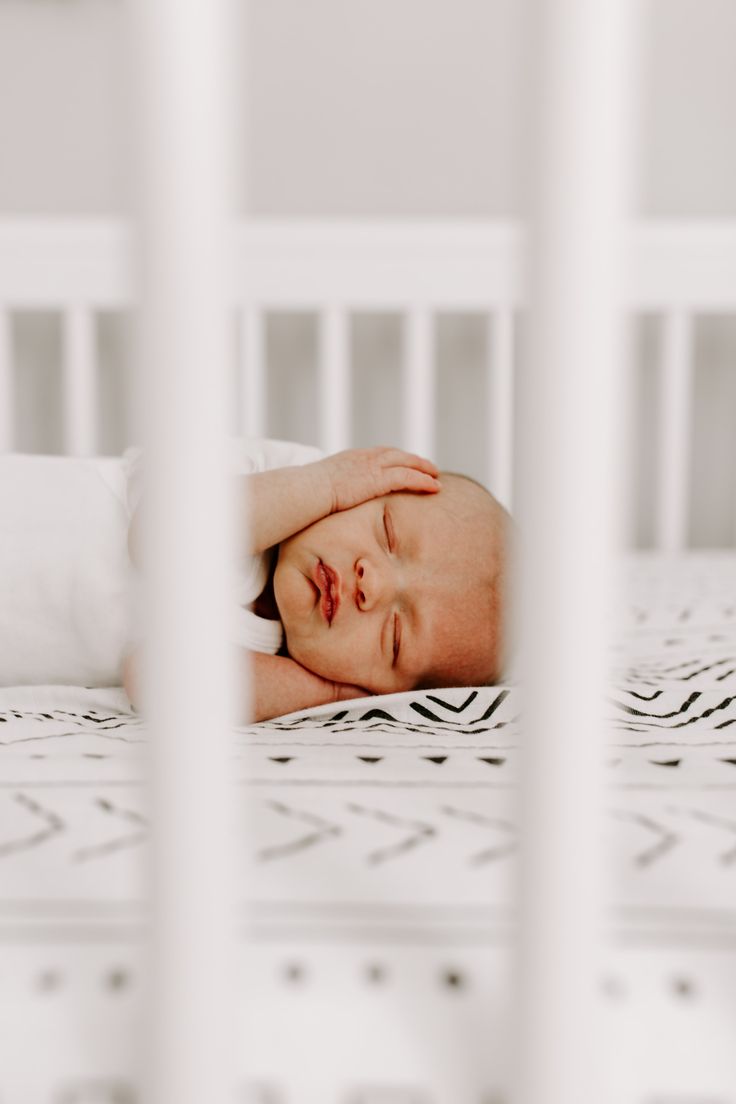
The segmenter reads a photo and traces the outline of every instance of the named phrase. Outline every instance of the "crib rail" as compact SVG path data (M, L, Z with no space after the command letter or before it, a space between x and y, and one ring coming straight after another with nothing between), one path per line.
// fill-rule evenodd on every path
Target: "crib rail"
M264 222L239 223L232 232L232 308L240 315L239 368L242 384L241 432L259 435L267 432L268 372L264 335L265 317L268 311L310 311L318 317L319 387L331 403L319 402L319 410L331 412L320 427L320 443L329 452L350 444L352 399L349 329L351 315L364 311L398 311L404 323L403 444L416 452L434 454L437 409L433 319L439 311L473 312L487 317L489 337L486 370L488 417L486 481L502 502L511 507L514 463L515 319L526 303L526 234L518 224L499 222ZM11 313L26 310L57 310L63 317L64 450L71 455L93 454L97 448L96 311L135 307L135 248L129 227L123 221L91 220L0 220L0 451L14 448L14 382ZM627 297L631 312L656 312L661 326L657 517L655 525L657 547L675 552L687 542L691 435L690 400L693 382L693 321L696 315L736 311L736 222L642 222L632 230L628 251Z
M519 224L499 221L357 222L334 220L263 220L238 224L233 230L234 297L282 308L323 306L332 301L358 309L394 308L419 301L448 310L522 305L526 297L524 270L525 232ZM128 225L121 220L0 218L0 303L10 308L60 308L78 302L100 309L132 304L134 297L134 246ZM651 220L634 226L629 245L628 299L631 306L643 310L686 310L700 313L736 309L736 220L679 221Z

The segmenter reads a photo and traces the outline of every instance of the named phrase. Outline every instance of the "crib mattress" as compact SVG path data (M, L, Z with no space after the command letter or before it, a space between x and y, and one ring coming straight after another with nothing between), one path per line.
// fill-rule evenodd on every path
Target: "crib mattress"
M502 1104L508 1092L519 740L519 687L510 685L397 695L332 706L234 731L234 772L243 797L238 976L243 994L236 1028L240 1042L239 1101L264 1104ZM606 950L598 997L606 1031L608 1086L614 1104L736 1104L736 672L736 556L702 553L676 560L641 554L627 563L623 630L614 644L614 674L608 704L605 755L607 858ZM2 1104L83 1104L136 1101L137 1049L145 987L146 731L119 690L60 687L0 688L0 1035Z

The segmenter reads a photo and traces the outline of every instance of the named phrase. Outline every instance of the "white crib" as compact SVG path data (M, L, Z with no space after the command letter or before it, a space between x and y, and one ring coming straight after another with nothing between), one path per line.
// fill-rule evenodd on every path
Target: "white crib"
M618 379L612 351L619 286L614 263L622 212L626 5L541 4L537 56L540 134L533 265L518 227L484 224L258 224L234 229L227 296L238 321L243 433L265 431L269 375L264 336L267 311L308 310L318 317L320 442L328 451L350 444L351 408L350 315L379 308L402 315L402 445L433 455L438 424L434 318L446 310L480 312L488 321L485 388L487 484L511 507L518 452L532 527L520 623L531 642L521 812L521 1020L511 1032L507 962L499 949L514 928L506 847L468 848L477 826L513 835L517 705L512 689L412 698L350 716L326 714L240 736L245 766L236 775L257 821L242 900L251 941L235 960L226 864L227 758L219 740L204 750L202 732L224 733L221 575L226 514L217 476L223 380L209 388L201 350L220 360L218 233L225 208L227 101L222 92L224 8L161 3L136 7L143 90L144 358L156 426L151 503L163 505L166 464L186 459L182 486L170 486L170 518L155 521L152 655L161 690L152 718L158 847L154 891L155 1040L151 1102L226 1100L233 1078L221 1041L228 1027L226 971L235 967L249 1009L237 1008L245 1100L493 1104L513 1082L522 1104L584 1104L608 1082L590 1063L594 998L600 785L598 734L611 549L604 496L614 489L608 418L590 379L613 397ZM733 912L722 908L723 876L705 885L708 908L694 916L683 882L702 870L685 864L675 885L652 878L647 900L634 872L674 847L675 831L660 824L674 815L730 831L723 776L732 759L712 753L713 714L728 716L733 610L708 591L709 572L731 588L732 575L708 562L680 616L698 614L694 637L709 653L705 669L689 654L671 669L672 601L657 606L654 578L639 578L658 649L620 677L624 703L613 727L626 734L631 781L616 791L616 816L664 837L625 866L625 917L615 931L634 951L609 955L607 1028L643 1078L612 1070L621 1104L728 1100L732 1055L713 1019L724 983L724 1006L732 997L733 962L726 950L706 967L698 956L715 936L733 938ZM105 785L96 809L141 826L139 779L125 778L127 750L109 767L98 749L110 721L135 738L136 725L113 698L29 699L22 689L0 712L19 764L25 742L66 738L61 722L94 728L77 732L83 778L68 777L68 763L36 764L14 812L44 819L43 832L14 836L2 854L33 850L28 867L17 861L5 908L43 936L43 909L53 945L73 940L79 977L100 961L80 944L84 926L104 943L134 901L97 895L90 912L90 878L79 864L110 850L88 841L77 846L40 909L20 895L41 844L48 855L84 806L84 785ZM62 313L65 451L85 455L98 450L95 312L137 305L134 248L125 225L0 224L0 450L14 448L12 312L38 307ZM736 225L641 225L625 245L626 306L658 314L662 325L656 544L667 555L686 546L694 316L736 310ZM712 1061L700 1068L682 1055L688 1026L671 1004L665 1009L676 1055L642 1055L634 1011L623 1024L614 1004L628 975L640 986L660 974L646 941L664 941L670 967L682 961L710 986L700 1026ZM85 1072L59 1066L58 1100L129 1100L135 1092L130 1003L93 1055ZM677 729L681 715L696 737L691 784L710 793L708 809L672 809L652 778L681 759L646 759L662 727ZM197 493L212 491L212 524L198 552L166 557L184 528L187 488L199 479ZM584 391L593 434L580 433L580 420L542 407L550 377L564 386L568 404ZM516 320L529 305L536 310L530 375L518 356ZM426 983L441 965L445 990L466 999L453 1009L453 1040L442 1039L448 1007ZM326 980L309 1011L298 1003L305 963ZM523 424L531 412L540 442L517 449L513 432L520 393ZM197 424L199 397L203 425L200 456L186 456L186 436ZM389 964L398 981L395 1001L375 1001ZM361 1001L355 1001L355 946L367 955ZM332 1058L313 1026L320 1014L334 1035ZM334 860L308 850L327 841L347 844ZM40 1017L28 994L43 1038L51 1038L59 1016ZM276 994L272 971L280 961L292 993ZM63 790L45 804L25 791L45 785ZM50 1082L34 1069L35 1100L46 1102ZM388 825L405 835L387 846L373 837ZM201 670L201 688L182 706L181 676L192 689ZM344 1007L353 999L359 1031L350 1033ZM496 863L481 887L471 874L486 862ZM381 1050L375 1067L364 1057L364 1039ZM679 753L688 742L675 730L665 743ZM387 862L420 855L401 875ZM483 711L464 726L459 718L477 701ZM494 799L480 808L467 802L472 791ZM283 832L283 820L301 825L298 841ZM119 886L130 889L132 873L118 864ZM342 726L360 754L334 739ZM690 976L677 981L680 996L693 993ZM661 1011L653 986L642 1006ZM507 1061L514 1042L529 1060ZM438 842L436 862L420 849ZM77 1037L69 1053L85 1062ZM283 1029L287 1061L274 1036ZM459 837L465 862L451 854ZM197 611L182 610L184 591Z
M442 413L436 402L435 317L444 312L474 312L488 320L486 378L479 394L488 424L486 479L501 500L513 506L516 373L523 370L518 357L517 322L527 308L524 235L520 227L503 224L405 224L265 223L238 226L232 233L234 271L230 306L238 328L237 352L242 401L238 427L242 433L268 433L269 367L264 338L265 319L269 311L308 311L319 319L319 409L328 413L320 427L320 442L327 450L349 446L352 415L349 329L353 316L364 311L387 311L401 315L404 334L402 444L431 456ZM487 1015L495 1031L503 1023L504 1011L499 1002L505 967L493 948L509 938L509 917L498 908L461 903L471 884L465 871L442 908L424 901L429 883L421 861L413 867L417 900L377 899L365 905L352 898L335 911L322 899L295 901L288 909L276 899L248 903L256 940L251 958L239 959L238 972L270 1003L266 1023L283 1021L289 1047L300 1030L299 988L304 970L312 971L332 998L359 1000L361 1023L373 1023L372 992L392 971L400 981L398 1001L421 990L431 972L440 971L445 991L425 992L422 1016L412 1004L425 1038L434 1037L428 1024L434 1015L448 1015L454 1033L465 1031L478 1014ZM432 721L418 736L411 710L437 710L435 698L381 704L386 717L372 734L369 709L343 720L348 746L325 742L330 720L324 716L264 733L246 733L239 746L264 788L256 834L264 854L280 852L280 817L299 815L329 837L331 818L341 814L335 795L344 795L353 828L363 820L404 825L431 823L434 815L466 830L457 837L471 854L479 824L511 831L507 797L495 795L496 819L463 802L463 794L487 785L488 764L506 764L503 786L514 785L516 698L478 699L478 715L496 708L502 748L488 749L479 720L462 725L470 698L464 693L442 698L444 713L435 732ZM136 304L131 228L108 221L0 223L0 439L5 450L14 448L14 379L13 318L16 311L56 311L62 318L64 393L62 418L66 453L94 454L98 447L98 392L96 322L98 312L128 310ZM644 224L635 228L629 250L628 305L632 313L655 312L661 327L657 543L660 553L684 552L686 545L691 423L689 406L694 369L692 332L695 318L709 312L736 312L736 225ZM14 725L11 741L47 739L58 749L58 765L32 784L43 786L65 777L61 717L80 727L73 741L81 756L104 757L104 715L134 735L137 731L116 697L62 697L11 695L1 704L15 708L0 716ZM128 1100L135 1071L130 1020L140 1006L132 1000L119 1015L100 1005L99 1018L126 1040L92 1063L86 1077L68 1077L59 1100ZM394 1087L348 1088L339 1101L480 1101L472 1074L462 1079L447 1044L447 1080L401 1086L402 1059L391 1056L385 1038L380 1046L385 1069L396 1068ZM733 677L724 652L712 653L716 681L676 683L653 658L644 673L637 673L635 706L652 685L665 694L673 717L688 706L680 687L702 686L711 711L726 709L726 723L732 723L725 695ZM134 760L114 756L109 770L77 782L79 798L70 790L62 816L81 832L77 854L98 854L86 835L96 829L80 815L87 785L99 785L103 794L126 794L125 816L142 824L135 791L125 777ZM85 922L103 942L112 940L110 924L98 915L123 918L122 906L113 899L98 901L89 916L82 905L70 905L68 887L56 903L52 943ZM289 791L277 774L283 762L303 761L306 773L292 784L308 788L321 770L334 795L295 813L285 813ZM257 1053L244 1100L302 1104L286 1069L282 1085L268 1064L260 1080ZM719 787L727 756L704 758L712 741L706 708L696 720L698 763L692 778L701 785L704 769ZM394 786L398 770L412 816L402 823L400 806L352 800L352 786ZM635 797L656 782L661 760L646 758L646 738L629 751ZM665 938L720 939L728 932L727 915L703 911L690 935L668 931ZM89 954L79 949L70 960L69 976L87 978L97 970L109 979L116 975L104 952ZM649 926L656 927L655 909L621 923L622 938L647 943ZM625 955L611 958L604 981L614 1005L624 976L633 976ZM647 616L665 618L657 631L675 633L672 610L662 612L653 593L640 592L637 600ZM262 1062L272 1061L256 1009L247 1013L245 1039L257 1040ZM114 946L128 976L144 971L124 939ZM6 908L27 912L31 930L39 931L39 917L17 900L16 882L11 880ZM631 823L652 821L653 806L635 804L620 815ZM442 1007L457 986L477 986L465 1007ZM457 763L457 743L466 747L448 782L428 774L448 759ZM310 1085L310 1102L322 1091L329 1100L335 1088L325 1072ZM709 571L714 571L713 593L718 597L718 564L697 566L695 580L702 591ZM332 956L318 946L332 926L341 948ZM77 873L69 878L76 894L94 894L93 885ZM492 1070L503 1067L504 1035L488 1058ZM342 982L341 972L350 977L367 970L361 993ZM119 869L120 884L129 887L137 882L130 863ZM688 679L699 674L688 651L679 657ZM671 757L685 753L678 734L668 734ZM439 794L435 810L411 794L423 792ZM670 1098L648 1095L643 1083L640 1096L629 1100L646 1104ZM279 1012L276 976L291 994ZM655 978L652 962L644 956L638 978ZM466 943L487 939L492 946L478 956ZM473 1051L482 1076L482 1047L471 1031ZM706 649L728 646L707 644L706 614L698 639ZM352 863L371 837L357 835ZM714 1100L730 1104L725 1098L692 1094L682 1101ZM446 959L442 931L457 943ZM355 1058L346 1042L342 1076ZM37 998L28 1004L29 1023L38 1018ZM256 863L248 873L258 887L263 876ZM365 928L367 948L350 949ZM116 812L116 802L103 795L97 803ZM645 998L650 1016L657 999L652 989ZM494 893L507 894L503 877L494 884ZM374 776L355 778L355 763ZM633 1054L633 1028L627 1028L626 1045ZM403 938L415 942L410 952L399 949ZM380 735L380 725L394 726L388 737ZM682 960L674 949L670 971ZM339 1029L333 1010L326 1022ZM713 821L727 819L725 805ZM411 750L391 750L395 741ZM261 891L274 893L266 878ZM438 950L420 949L435 940ZM685 589L696 584L683 575ZM84 729L85 709L92 723ZM285 894L289 883L275 883ZM387 756L386 770L376 766ZM671 1029L677 1035L676 1010ZM390 894L390 877L382 886Z

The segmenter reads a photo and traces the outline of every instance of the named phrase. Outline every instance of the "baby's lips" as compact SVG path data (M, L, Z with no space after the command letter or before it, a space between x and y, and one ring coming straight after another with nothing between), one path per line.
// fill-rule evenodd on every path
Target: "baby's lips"
M313 573L313 581L320 592L320 608L323 616L330 626L337 615L341 599L341 582L339 573L319 560L315 566Z
M334 622L338 612L342 598L342 581L338 571L327 565L322 564L329 578L330 590L333 605L331 623Z

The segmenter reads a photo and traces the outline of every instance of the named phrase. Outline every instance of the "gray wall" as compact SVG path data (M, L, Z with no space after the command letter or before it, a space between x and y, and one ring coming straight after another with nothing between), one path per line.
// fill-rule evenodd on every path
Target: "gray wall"
M528 62L522 0L250 0L248 45L243 47L243 100L247 114L248 204L241 193L242 206L253 214L510 216L522 211L520 167L523 80ZM118 213L128 208L127 11L125 0L4 0L0 6L0 213ZM642 51L640 211L654 216L736 215L736 4L731 0L639 0L646 17Z
M522 0L249 0L249 35L242 48L243 174L238 196L242 211L255 215L317 216L515 216L523 214L524 81L529 61ZM4 0L0 7L0 214L121 214L130 210L130 79L135 71L128 54L129 30L125 0ZM639 109L637 210L645 216L736 217L736 4L731 0L640 0L644 21ZM699 368L695 404L694 541L706 544L728 543L734 536L736 437L732 430L736 407L736 332L731 319L718 319L698 325ZM483 330L474 319L442 319L439 330L440 377L446 400L440 436L441 463L480 475L483 427L475 424L470 391L479 384L483 352ZM359 409L355 432L359 441L386 440L397 433L394 393L398 349L395 319L360 319L354 333ZM21 355L21 446L38 450L55 449L57 335L54 319L21 319L17 325ZM289 382L294 402L276 416L271 430L313 439L308 388L314 365L313 328L306 319L272 319L269 334L279 383ZM125 327L109 318L102 325L104 449L114 452L135 434L121 384L126 370ZM639 344L642 368L635 464L639 492L633 521L641 543L651 534L652 365L657 333L647 322Z

